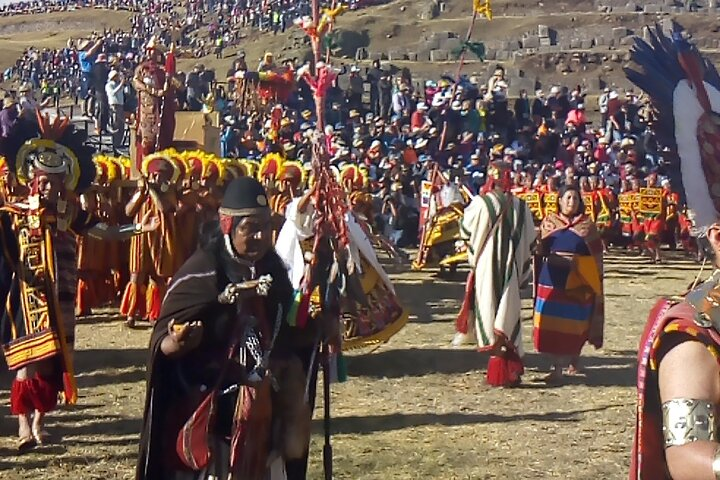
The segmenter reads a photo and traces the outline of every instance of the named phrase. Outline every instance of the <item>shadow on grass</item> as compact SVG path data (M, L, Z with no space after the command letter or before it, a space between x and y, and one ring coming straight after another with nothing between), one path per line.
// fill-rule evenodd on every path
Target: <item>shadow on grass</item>
M622 405L610 405L601 407L567 412L554 412L504 415L489 413L484 414L463 413L457 412L440 414L436 413L410 414L392 414L373 416L349 416L332 418L332 431L336 434L368 434L426 426L443 426L447 427L489 423L510 423L530 421L535 422L548 422L557 423L578 421L578 416L586 413L597 412L620 406ZM313 428L317 430L322 428L322 419L315 419Z
M410 348L389 350L347 357L348 374L355 377L384 378L418 377L436 374L446 375L455 374L462 374L473 371L481 371L486 368L489 354L468 350L440 349L422 349ZM581 365L586 371L586 375L570 379L567 384L581 384L591 386L632 386L636 384L636 355L618 355L610 357L581 356ZM551 359L544 355L529 353L524 356L525 369L549 370L551 366Z
M456 315L459 310L464 295L465 287L464 282L454 283L439 281L416 283L408 283L399 281L394 284L399 300L416 318L413 323L447 322L451 320L443 320L438 317L448 315ZM451 303L439 304L446 300L456 300L457 306Z

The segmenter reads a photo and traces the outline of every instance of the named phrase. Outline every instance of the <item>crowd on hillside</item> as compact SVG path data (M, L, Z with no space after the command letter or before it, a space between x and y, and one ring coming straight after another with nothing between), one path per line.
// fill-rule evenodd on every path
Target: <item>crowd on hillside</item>
M501 67L486 83L475 77L464 78L457 84L445 78L418 84L407 69L393 73L376 62L371 67L343 66L327 97L327 128L333 139L331 149L337 163L354 162L365 164L380 192L400 183L405 194L402 201L413 207L417 205L419 180L427 176L427 165L437 163L454 180L476 193L485 180L485 169L489 159L504 159L515 164L517 184L531 188L555 180L598 178L618 193L627 178L638 178L651 171L658 171L662 178L671 176L655 136L649 111L644 109L644 101L632 92L620 92L609 88L602 92L586 92L580 87L553 86L547 91L521 92L518 99L508 100L508 82ZM172 2L150 2L145 14L134 16L130 32L108 31L86 40L71 40L63 50L28 49L14 67L5 72L6 79L18 79L22 85L20 95L29 95L45 105L57 105L62 97L73 96L96 121L96 130L113 135L117 151L122 148L126 123L113 124L107 112L120 107L128 117L136 108L136 96L130 79L142 55L143 46L152 38L166 46L174 43L183 49L212 48L219 56L238 39L227 35L240 24L283 31L289 18L306 13L306 2L270 2L258 17L257 6L240 1L211 1L189 1L183 14L172 8ZM237 73L256 69L240 49L235 47L233 64L226 73L209 70L199 63L188 72L179 72L175 83L178 109L221 112L223 157L259 158L262 154L256 143L265 131L266 118L244 112L235 99ZM284 106L285 124L281 134L296 159L307 162L310 156L309 133L314 125L313 101L310 87L302 79ZM277 61L271 55L262 59L256 70L300 69L293 59ZM586 94L601 94L599 103L588 107L601 111L601 124L593 124L586 119Z

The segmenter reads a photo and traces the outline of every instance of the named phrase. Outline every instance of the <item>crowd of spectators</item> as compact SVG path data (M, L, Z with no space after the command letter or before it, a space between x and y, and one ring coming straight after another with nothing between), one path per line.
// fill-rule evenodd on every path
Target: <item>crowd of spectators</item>
M654 133L650 110L645 108L645 102L631 91L623 92L610 88L598 93L559 85L510 98L508 80L500 66L487 82L475 77L464 77L457 83L447 77L417 83L409 70L392 71L377 60L369 68L352 65L337 68L338 79L327 93L326 131L334 164L357 163L367 167L382 212L404 212L385 224L405 227L390 236L399 243L414 243L413 220L418 209L420 182L436 164L449 180L474 193L483 185L488 161L501 159L514 164L514 182L529 189L551 182L601 182L620 193L628 179L640 179L649 172L659 172L660 178L672 176ZM135 111L137 99L130 80L145 44L152 36L162 43L197 48L197 30L207 27L206 41L222 59L227 33L238 24L282 32L288 19L306 13L302 2L267 2L263 15L244 1L209 1L188 2L183 12L157 1L143 4L144 11L133 18L131 32L107 31L84 40L70 40L64 50L30 49L5 76L18 78L23 87L18 98L22 112L33 102L56 106L64 96L73 96L95 118L97 131L113 135L115 149L121 149L127 126L125 120ZM261 139L267 134L267 110L248 110L237 96L236 80L250 71L243 52L233 48L234 61L224 76L197 63L190 71L177 73L175 94L179 110L218 111L221 119L222 156L259 159L263 154ZM287 155L307 164L311 158L310 138L315 125L313 97L309 86L299 78L295 90L283 107L283 121L280 136ZM294 58L277 63L270 53L257 65L257 71L281 71L286 68L301 69ZM588 107L599 112L594 122L589 120ZM279 17L273 6L281 8Z

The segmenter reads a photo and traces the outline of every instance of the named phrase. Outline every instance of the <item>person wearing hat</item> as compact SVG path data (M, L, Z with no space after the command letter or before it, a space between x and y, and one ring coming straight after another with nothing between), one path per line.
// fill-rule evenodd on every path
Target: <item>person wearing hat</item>
M584 134L586 129L587 119L585 112L585 107L584 103L578 103L576 108L569 111L565 123L566 127L567 126L573 125L580 134Z
M19 115L19 111L16 100L10 96L3 98L3 107L0 113L0 139L7 139L11 137L18 123Z
M137 95L138 109L136 127L136 169L140 170L143 156L168 148L172 144L175 128L175 112L176 106L175 95L170 76L164 67L165 63L165 57L162 46L157 43L152 37L145 47L147 58L135 70L132 83Z
M116 152L122 145L125 129L124 107L125 103L125 97L124 93L125 81L117 70L112 69L108 75L108 80L105 86L105 95L107 99L109 114L109 119L108 130L112 137L113 148Z
M80 68L81 77L80 88L80 96L83 100L84 115L89 116L89 105L88 101L91 87L92 87L92 72L96 56L100 51L103 44L103 39L101 38L94 41L88 40L82 40L78 46L78 61Z
M42 109L47 107L52 101L52 97L48 97L42 102L37 102L31 84L26 82L27 83L22 84L18 91L19 96L17 104L18 103L20 111L20 115L24 120L32 122L36 121L36 113L37 109Z
M430 128L431 122L427 115L428 107L424 102L417 103L416 110L412 114L410 120L410 127L412 132L425 131Z
M350 70L350 74L348 80L348 89L346 93L349 108L354 109L359 111L363 109L362 98L364 91L364 86L365 82L360 73L360 70L357 66L353 65Z
M261 183L250 176L233 179L227 188L218 211L218 220L209 227L198 248L178 271L162 304L160 315L151 335L148 386L136 478L143 480L181 477L192 459L178 456L168 462L167 454L176 450L159 448L171 437L173 444L183 431L182 427L208 395L213 395L216 401L213 422L206 424L213 454L200 468L212 478L228 478L231 471L240 478L269 478L270 471L276 469L298 470L296 464L305 462L310 438L311 406L304 399L307 372L313 346L299 341L296 328L289 326L286 319L293 301L293 289L285 265L273 248L270 209L267 195ZM270 458L273 451L279 453L278 458ZM295 471L288 478L300 478ZM245 358L243 363L235 362L235 358ZM312 332L307 338L316 338Z

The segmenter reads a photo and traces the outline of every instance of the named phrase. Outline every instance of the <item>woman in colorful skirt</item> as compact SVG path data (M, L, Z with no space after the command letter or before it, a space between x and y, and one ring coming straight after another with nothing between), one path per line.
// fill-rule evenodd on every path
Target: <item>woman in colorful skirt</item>
M602 241L593 221L583 214L584 208L580 194L576 187L566 186L560 190L558 214L550 213L541 224L541 241L538 254L541 258L536 263L538 268L534 317L534 341L537 352L552 355L553 368L546 381L557 382L563 378L563 367L569 363L568 375L579 374L579 356L586 341L598 348L602 347L604 315Z

